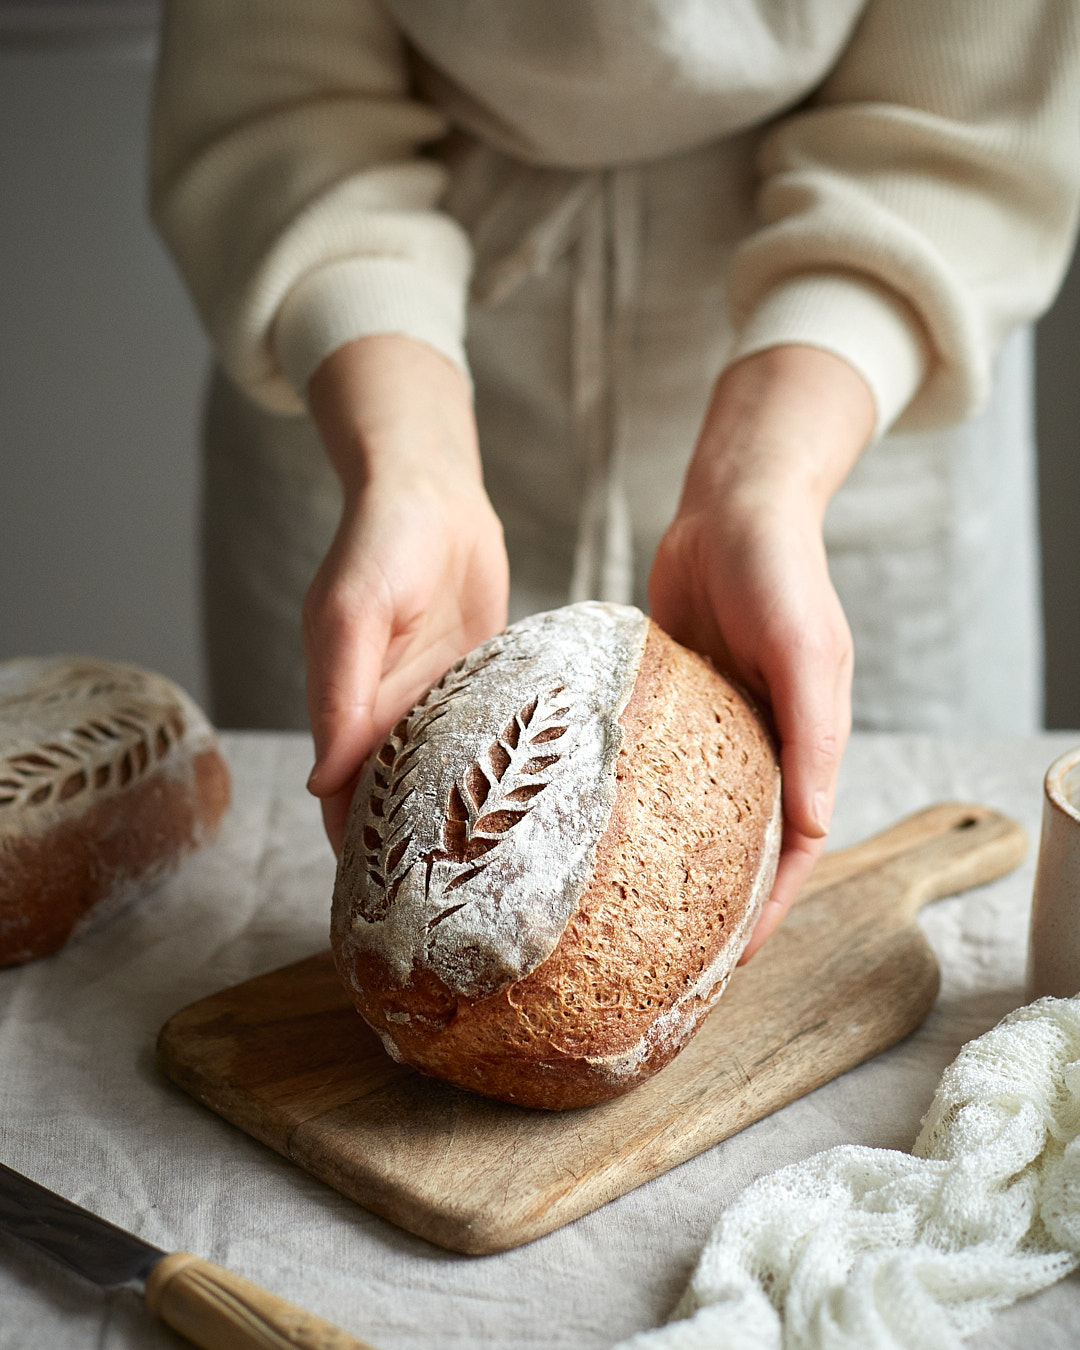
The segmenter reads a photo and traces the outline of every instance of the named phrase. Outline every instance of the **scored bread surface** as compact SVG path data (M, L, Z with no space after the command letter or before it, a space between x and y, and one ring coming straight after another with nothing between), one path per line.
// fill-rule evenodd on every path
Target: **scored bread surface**
M356 792L335 889L333 925L337 949L347 966L357 949L385 964L388 979L404 983L426 970L454 996L481 997L528 973L552 952L589 876L597 845L609 819L616 794L612 768L623 742L618 716L632 691L648 621L630 606L581 605L527 619L469 653L398 726L370 764Z
M532 911L548 920L538 959L503 973L496 987L457 988L421 956L406 969L388 962L369 936L381 921L347 905L344 878L355 875L356 859L343 856L335 902L335 950L358 1007L395 1057L474 1090L529 1105L556 1108L599 1101L624 1091L672 1059L719 997L771 886L780 840L779 774L770 740L746 700L703 660L677 645L635 610L584 604L541 616L549 630L574 620L574 640L586 646L600 614L626 614L635 643L620 649L628 690L607 711L618 727L606 735L615 752L605 759L602 828L589 844L587 874L560 909L561 926L553 941L545 886L571 841L548 838L548 852L531 858ZM449 754L447 796L411 801L415 812L463 793L463 759ZM472 700L467 680L451 697L470 707L481 737L490 733L484 700ZM489 877L480 873L460 886L459 900L475 887L496 912L500 898ZM568 689L591 678L577 647L562 674ZM522 686L513 667L500 660L487 665L520 701ZM358 791L349 838L362 838L369 802ZM584 775L551 782L551 793L580 789Z
M229 800L229 776L212 729L195 703L171 681L134 666L86 658L22 658L0 663L0 965L15 964L57 951L91 912L99 919L154 882L215 829Z

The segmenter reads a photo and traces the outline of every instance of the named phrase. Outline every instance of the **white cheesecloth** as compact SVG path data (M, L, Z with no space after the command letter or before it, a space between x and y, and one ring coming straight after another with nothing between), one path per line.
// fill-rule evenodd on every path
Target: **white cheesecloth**
M992 1313L1049 1285L1080 1264L1080 1002L1080 996L1069 999L1044 998L1007 1016L993 1029L967 1044L945 1072L911 1154L860 1146L841 1146L757 1179L729 1206L714 1230L670 1325L622 1341L622 1350L948 1350L988 1321Z

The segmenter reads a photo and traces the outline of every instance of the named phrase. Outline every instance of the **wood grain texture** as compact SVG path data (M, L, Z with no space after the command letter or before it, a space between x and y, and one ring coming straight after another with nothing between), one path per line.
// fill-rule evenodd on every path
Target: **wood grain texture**
M561 1113L530 1110L475 1096L394 1064L354 1011L326 952L194 1003L171 1018L159 1037L159 1055L166 1074L205 1104L346 1195L401 1226L454 1251L478 1254L508 1249L550 1232L686 1160L894 1044L916 1028L933 1006L939 979L936 961L914 918L922 904L1001 877L1021 860L1027 843L1018 824L981 805L942 804L920 812L869 841L824 857L782 927L751 963L737 970L725 995L690 1045L663 1071L627 1095L601 1105Z
M168 1255L153 1268L146 1282L146 1300L151 1311L168 1325L204 1350L375 1350L371 1345L223 1268L184 1251Z

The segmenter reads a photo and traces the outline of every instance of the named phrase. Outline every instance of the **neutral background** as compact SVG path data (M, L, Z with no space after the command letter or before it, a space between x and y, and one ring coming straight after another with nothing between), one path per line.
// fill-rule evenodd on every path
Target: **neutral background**
M153 56L153 0L0 0L0 487L0 551L7 583L0 594L0 657L77 650L137 662L169 674L202 700L205 686L198 641L196 531L198 421L208 352L179 280L145 218L145 159L147 111ZM1075 263L1062 295L1038 333L1039 423L1047 649L1047 726L1080 728L1080 267Z

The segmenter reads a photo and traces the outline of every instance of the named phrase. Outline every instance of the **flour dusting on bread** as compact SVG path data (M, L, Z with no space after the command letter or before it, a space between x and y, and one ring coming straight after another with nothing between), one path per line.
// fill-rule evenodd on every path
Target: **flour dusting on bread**
M369 765L356 793L335 895L334 935L346 956L357 947L378 953L403 983L418 968L427 968L453 993L477 998L529 973L552 952L581 893L615 799L613 767L623 741L618 716L632 689L643 644L644 616L629 607L589 604L535 616L484 644L453 668L395 729Z

